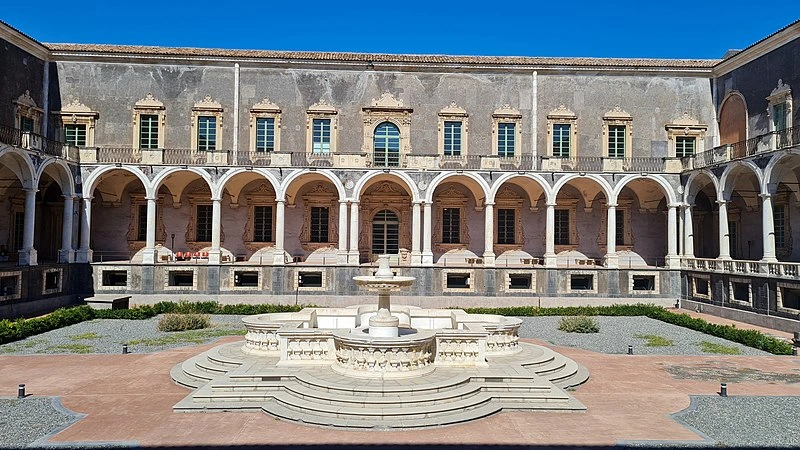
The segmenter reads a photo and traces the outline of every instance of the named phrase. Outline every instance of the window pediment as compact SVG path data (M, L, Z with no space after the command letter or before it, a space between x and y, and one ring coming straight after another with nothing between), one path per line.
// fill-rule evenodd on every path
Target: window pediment
M492 116L495 118L518 119L522 118L521 112L517 109L512 107L508 104L504 104L504 105L494 110Z
M203 100L196 103L192 106L192 111L207 111L222 112L224 107L218 102L213 100L212 97L207 95Z
M563 104L562 103L559 107L551 111L547 116L548 119L577 120L577 115Z
M134 109L159 110L166 109L163 103L154 97L152 93L148 93L145 97L138 101L134 105Z
M616 122L627 122L632 121L632 116L627 112L622 109L620 105L615 105L615 107L607 112L603 117L603 120L607 121Z
M776 88L772 90L770 94L766 99L771 103L782 101L787 98L791 96L791 89L789 85L783 83L782 79L779 79Z
M338 110L327 102L325 99L321 98L318 102L310 106L307 111L308 114L323 114L334 115L338 114Z
M364 112L390 111L401 112L405 112L409 113L413 112L413 108L405 107L403 101L394 97L394 95L389 92L384 92L379 99L372 99L370 106L362 108Z
M450 105L440 110L438 114L440 117L444 117L463 118L468 117L468 114L466 110L458 106L454 101Z
M281 109L274 103L265 97L262 101L253 105L250 110L251 113L274 113L278 114L281 113Z

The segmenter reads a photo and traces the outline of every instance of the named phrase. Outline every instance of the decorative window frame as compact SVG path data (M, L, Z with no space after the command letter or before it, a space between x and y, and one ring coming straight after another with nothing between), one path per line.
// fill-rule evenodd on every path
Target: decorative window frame
M306 112L306 154L311 155L313 152L313 121L316 119L329 119L331 123L330 150L330 155L337 153L338 133L338 125L339 111L322 98L318 102L310 106Z
M783 303L783 292L784 288L796 289L800 289L800 284L787 282L776 282L776 309L780 312L788 313L793 314L797 314L800 310L792 308L785 307Z
M442 269L441 274L441 286L442 292L467 293L475 292L475 269L455 268L450 269ZM470 279L469 287L465 288L447 288L447 275L451 273L460 274L465 274L469 275L469 281Z
M498 132L500 123L512 123L515 125L514 138L514 157L520 156L521 152L522 126L522 113L517 109L512 107L508 104L504 104L502 107L495 109L492 115L492 155L499 155Z
M44 269L41 273L41 279L42 295L47 295L62 292L63 288L64 278L63 268L50 268ZM46 278L48 273L58 273L58 284L55 288L47 289L46 286Z
M249 125L250 129L249 140L249 148L252 153L256 153L257 129L257 119L262 118L270 118L274 119L274 152L279 152L281 148L281 118L282 110L275 104L265 97L262 101L253 105L250 110L250 120Z
M495 202L493 212L494 216L493 221L494 225L493 236L493 248L497 254L512 250L521 250L524 245L524 237L522 215L523 198L513 190L507 186L503 186L498 192L495 197ZM498 211L501 209L513 209L515 212L514 225L515 235L515 244L502 244L498 243Z
M395 98L390 92L384 92L379 99L372 99L371 106L362 108L363 130L363 139L362 152L367 155L367 161L372 164L375 128L385 122L390 122L397 126L400 133L400 164L404 167L405 156L412 153L410 134L410 128L412 120L413 108L405 107L402 100Z
M667 133L668 141L668 157L673 158L677 158L677 151L676 147L677 137L695 137L695 144L694 155L705 151L705 140L708 124L702 124L687 112L684 112L680 118L676 119L672 122L665 125L665 129Z
M33 132L35 134L43 134L41 129L44 113L43 109L38 107L38 106L31 96L29 90L26 90L25 92L12 102L14 106L15 122L15 129L21 129L21 120L23 117L31 119L34 123Z
M196 291L198 287L198 267L186 266L168 266L167 270L163 271L164 277L163 281L164 291ZM193 272L193 281L192 286L170 286L169 281L171 272Z
M590 270L567 270L564 279L566 283L565 290L566 293L591 294L596 294L598 291L598 286L599 282L598 275L598 271ZM588 290L573 290L571 286L572 275L592 275L592 289Z
M143 192L134 192L130 194L130 221L128 230L126 236L129 251L135 252L146 246L146 241L140 241L136 239L138 236L139 227L138 217L139 207L143 205L147 206L147 200ZM160 244L165 245L166 239L166 227L163 219L164 203L164 195L159 195L156 201L156 244Z
M195 103L191 110L191 149L198 152L198 121L200 117L212 116L216 118L216 133L215 148L214 152L220 151L222 141L223 119L223 114L224 110L222 106L219 102L213 100L212 97L207 95L202 101Z
M728 281L729 291L729 303L739 304L745 306L752 306L753 299L753 295L752 280L744 278L730 277ZM735 299L734 294L734 283L746 284L748 287L748 301L744 301Z
M319 183L303 195L303 214L304 220L300 235L300 244L303 249L309 251L313 251L321 248L338 247L338 194L326 188L323 183ZM328 207L328 242L310 242L311 234L311 207Z
M692 297L711 300L713 288L711 282L710 275L698 274L692 274L691 277L692 293ZM701 294L697 292L697 280L704 280L704 282L708 283L708 294Z
M641 293L645 292L656 293L660 293L660 272L654 271L628 271L628 295L633 295L634 292ZM634 291L634 276L654 276L654 285L652 290L646 291Z
M783 83L782 79L779 79L776 88L772 90L770 94L766 99L768 103L767 113L768 117L769 131L772 132L777 131L773 119L774 109L778 104L786 104L786 121L784 129L789 129L792 125L792 100L791 89L789 85Z
M556 253L578 249L580 244L580 237L577 230L577 198L566 198L558 200L558 205L554 206L555 211L562 210L567 210L570 212L569 217L569 232L570 244L560 244L554 243L554 249ZM546 245L545 239L546 241L545 233L543 233L542 242Z
M266 277L261 267L250 267L234 266L230 267L227 286L222 286L220 290L227 291L263 291ZM235 286L235 276L237 272L241 272L258 273L258 282L256 287L248 286Z
M563 124L570 125L570 158L576 158L578 149L578 121L577 115L563 104L558 107L547 114L547 155L554 158L553 137L553 133L554 125L558 125Z
M434 200L436 207L436 221L433 232L433 244L435 251L443 253L456 249L467 249L470 243L470 236L467 218L467 207L468 197L457 189L454 184L450 184L447 188L437 195ZM460 208L459 219L459 243L443 243L443 218L445 208Z
M438 112L438 144L437 151L439 155L444 155L444 123L450 121L457 122L461 122L461 148L459 156L449 156L447 157L458 158L468 155L468 141L469 119L469 115L466 110L458 106L455 102L451 102L451 104Z
M633 120L631 115L625 111L621 109L620 105L615 105L615 107L607 112L602 119L602 135L603 157L610 158L609 153L609 144L608 139L610 126L625 126L625 145L623 158L628 158L632 156L632 152ZM613 159L619 159L617 156Z
M166 147L165 139L166 135L166 109L163 103L154 97L153 94L148 92L146 96L134 104L132 115L132 130L133 148L140 148L141 143L140 128L140 119L142 115L157 115L159 127L158 134L158 144L157 148L162 149Z
M323 291L327 290L328 279L328 275L326 270L313 270L309 269L307 270L297 270L294 274L293 287L292 285L293 290L298 291ZM308 273L310 272L319 272L321 275L321 286L317 287L305 286L299 286L299 276L304 273Z
M509 293L527 293L536 292L536 271L505 271L504 278L504 283L502 287L501 291ZM530 276L531 284L530 288L526 289L510 289L509 287L512 275L525 275Z
M60 110L52 113L59 116L62 124L60 132L60 140L65 141L64 127L69 124L86 125L86 147L94 147L95 143L95 133L96 123L100 116L98 112L93 110L80 102L78 98L72 98L74 99Z
M102 266L93 266L94 280L98 280L98 281L93 288L96 291L127 291L132 289L132 275L131 266L127 265L126 266L116 265L108 266L107 264ZM122 271L126 272L126 286L107 286L103 285L103 271Z
M254 189L244 195L248 205L245 227L242 237L245 248L254 252L270 244L274 244L277 230L276 229L276 194L270 184L266 182L262 182ZM269 242L254 241L254 233L255 229L254 225L255 211L255 206L271 206L273 211L272 216L272 236L273 240Z
M623 231L625 239L625 244L615 243L615 247L616 251L629 251L633 249L635 240L632 232L631 219L632 207L633 199L619 199L616 208L616 212L623 212L624 216L624 227ZM607 212L606 203L603 199L600 203L604 212L601 216L601 223L597 241L598 247L607 248Z
M15 294L5 295L0 291L0 302L4 301L17 300L22 297L22 271L5 271L0 273L0 278L9 277L16 277L16 285Z
M197 209L196 207L202 205L214 205L211 197L211 193L208 187L205 185L187 194L190 210L190 219L187 225L186 231L184 236L187 247L194 252L211 245L211 241L199 241L196 239ZM225 237L222 223L220 223L220 246L224 243Z

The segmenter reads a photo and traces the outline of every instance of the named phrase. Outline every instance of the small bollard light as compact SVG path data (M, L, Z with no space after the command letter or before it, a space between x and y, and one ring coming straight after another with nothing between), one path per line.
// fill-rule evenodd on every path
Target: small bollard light
M127 354L129 353L128 349L128 345L127 344L123 344L122 349L122 354Z
M18 387L18 398L21 399L26 397L26 395L25 384L19 384Z
M727 391L727 383L721 383L720 386L720 393L719 393L721 397L726 397L728 396Z
M798 347L792 347L792 356L798 356Z
M628 345L627 352L628 355L633 355L633 347L632 345Z

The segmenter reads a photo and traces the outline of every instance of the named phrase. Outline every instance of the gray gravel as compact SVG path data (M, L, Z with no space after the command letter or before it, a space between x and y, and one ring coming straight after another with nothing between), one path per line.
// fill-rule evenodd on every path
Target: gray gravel
M672 416L708 437L715 446L741 446L800 448L800 429L797 425L797 414L800 410L800 397L763 396L729 397L725 398L716 396L692 396L692 405L687 409Z
M700 347L702 341L738 348L741 355L770 355L768 353L688 329L645 317L593 317L599 325L600 332L587 334L563 332L557 329L561 317L523 317L523 323L519 331L520 337L538 339L559 346L576 347L607 354L625 354L629 345L633 345L634 354L685 355L709 355ZM640 337L647 335L658 336L673 342L668 346L646 346L647 340Z
M80 416L68 413L65 409L54 407L55 399L45 397L41 398L9 399L0 399L0 448L22 448L54 432L63 428L77 420Z
M130 353L147 353L217 340L222 336L229 335L244 334L244 327L240 319L244 316L224 315L211 315L212 327L204 330L165 333L157 330L158 317L141 320L99 319L85 322L40 334L23 340L0 346L0 354L52 354L75 353L101 353L108 354L121 353L123 344L128 344Z

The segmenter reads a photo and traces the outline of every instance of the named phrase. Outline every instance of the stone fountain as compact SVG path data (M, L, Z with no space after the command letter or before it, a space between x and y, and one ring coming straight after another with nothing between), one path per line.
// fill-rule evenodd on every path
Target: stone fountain
M416 306L391 304L391 293L411 285L416 278L395 275L389 265L389 255L381 255L374 275L353 277L356 284L378 294L377 303L339 308L306 308L298 312L253 315L242 319L247 332L243 343L223 344L172 368L174 382L196 390L173 408L177 411L259 409L279 418L320 425L353 428L417 428L473 420L504 410L582 410L586 408L562 389L584 383L588 378L588 370L546 347L519 342L518 331L522 321L517 318L484 314L469 314L459 309L427 309Z

